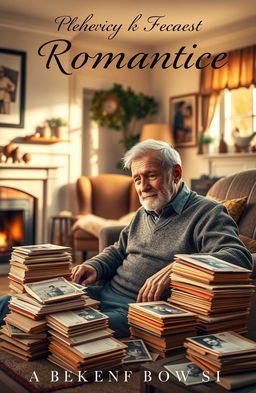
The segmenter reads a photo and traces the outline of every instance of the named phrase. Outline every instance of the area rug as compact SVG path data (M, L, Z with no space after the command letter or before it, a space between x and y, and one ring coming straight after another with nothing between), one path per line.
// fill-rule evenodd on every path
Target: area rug
M133 372L128 382L124 382L124 375L121 371L119 374L118 383L112 378L111 382L108 381L108 375L105 376L103 382L77 382L77 377L72 374L73 382L65 382L64 370L48 361L44 359L29 362L24 361L2 351L0 351L0 369L6 374L32 393L44 393L53 392L58 390L58 393L81 393L87 391L91 393L139 393L139 384L140 374L138 370L138 365L134 366L126 366L125 369ZM51 382L51 377L53 369L56 375L60 378L57 382ZM39 381L35 381L36 377L37 377Z

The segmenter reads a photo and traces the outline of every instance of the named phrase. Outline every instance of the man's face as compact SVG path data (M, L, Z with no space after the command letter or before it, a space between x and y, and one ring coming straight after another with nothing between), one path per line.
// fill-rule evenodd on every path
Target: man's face
M173 175L163 168L160 157L158 152L152 151L140 157L133 161L131 167L132 174L134 181L136 190L139 196L140 202L145 209L155 211L158 215L163 208L172 198L175 194L176 186L174 182Z

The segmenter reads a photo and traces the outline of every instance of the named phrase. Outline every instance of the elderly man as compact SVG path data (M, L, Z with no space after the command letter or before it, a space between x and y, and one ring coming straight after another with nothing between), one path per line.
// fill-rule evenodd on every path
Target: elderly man
M146 140L136 145L127 152L123 160L125 168L131 169L134 182L142 207L138 209L132 222L122 231L118 242L111 246L106 248L103 252L73 269L72 279L76 282L85 285L93 284L97 280L103 279L108 281L106 285L100 287L92 286L88 288L89 295L101 301L101 311L109 316L110 327L115 330L117 336L122 337L129 335L127 320L127 311L129 302L153 301L167 298L168 294L171 263L175 254L182 253L205 253L247 268L251 269L251 256L238 238L237 226L227 212L224 206L216 202L198 195L189 189L182 180L181 160L179 155L168 143L152 140Z
M232 263L251 268L251 256L239 239L237 227L224 206L216 202L198 195L189 189L182 180L181 160L179 155L168 143L152 140L146 140L136 145L125 154L124 161L124 167L131 170L135 185L142 207L138 209L132 222L122 231L118 242L111 246L95 257L74 268L72 274L73 281L87 285L103 279L108 282L103 286L88 286L88 295L102 302L99 309L109 317L109 325L116 333L116 337L122 337L129 336L127 318L128 304L134 302L144 302L165 299L169 296L169 276L174 255L180 253L202 253L211 255Z

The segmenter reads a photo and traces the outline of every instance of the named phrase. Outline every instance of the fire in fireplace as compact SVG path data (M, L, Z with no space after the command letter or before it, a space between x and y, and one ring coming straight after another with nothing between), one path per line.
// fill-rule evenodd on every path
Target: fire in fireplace
M13 246L23 245L24 240L24 233L23 229L24 223L24 215L22 210L18 210L12 211L6 210L8 211L0 211L0 255L7 256L9 255Z
M33 244L35 239L35 198L28 194L16 190L13 192L8 189L8 192L3 192L3 186L0 189L0 262L7 262L9 259L12 251L12 247L27 244ZM8 198L2 197L3 196L9 196Z

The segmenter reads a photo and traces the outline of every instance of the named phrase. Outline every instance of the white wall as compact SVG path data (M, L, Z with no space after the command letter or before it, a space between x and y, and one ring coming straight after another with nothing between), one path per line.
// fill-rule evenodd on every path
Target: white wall
M92 173L89 162L90 158L90 146L91 142L89 136L88 129L86 129L86 120L83 125L83 101L84 89L95 90L110 89L114 83L120 83L124 88L130 87L137 92L142 92L149 95L154 95L150 88L150 74L144 70L132 69L134 70L121 69L119 70L112 66L104 70L100 67L92 70L91 65L74 72L70 79L70 105L72 146L71 150L72 154L71 163L71 180L73 184L81 173L81 167L85 168L86 175L91 175ZM120 141L122 136L121 132L100 127L98 133L99 142L96 157L99 173L117 173L121 172L116 168L116 163L120 160L123 154L123 147ZM103 51L102 47L99 43L90 41L90 43L75 41L72 50L72 58L78 53L85 51L92 54ZM138 52L138 48L127 49L122 46L118 47L118 42L116 42L114 48L108 43L104 42L104 54L108 51L113 51L114 53L125 52L127 55ZM81 140L83 131L87 144L87 148L83 157L81 155ZM71 190L71 199L74 194L74 186ZM82 165L82 160L87 162ZM137 127L141 125L138 122Z
M25 114L25 123L24 128L0 128L0 147L10 143L13 139L36 133L35 128L48 118L53 117L62 117L68 120L69 116L69 83L68 78L53 69L48 70L44 67L42 58L38 56L37 51L40 45L53 38L50 36L34 32L29 32L12 28L0 27L0 47L10 49L24 51L27 53L26 69L26 91ZM69 172L70 150L69 144L65 143L60 143L48 145L19 143L22 153L28 152L32 152L32 159L29 165L41 165L58 166L57 178L53 189L51 202L48 207L49 211L49 215L53 215L60 211L68 207L67 195L65 188L69 181Z

